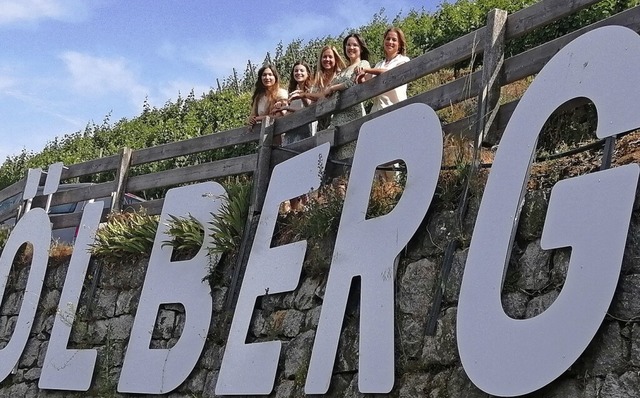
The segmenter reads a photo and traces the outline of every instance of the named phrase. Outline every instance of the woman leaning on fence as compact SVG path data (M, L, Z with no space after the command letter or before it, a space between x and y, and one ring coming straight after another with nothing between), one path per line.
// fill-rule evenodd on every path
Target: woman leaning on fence
M335 92L342 91L357 84L357 77L361 70L370 67L368 60L369 56L369 51L362 37L356 33L352 33L344 38L343 43L343 52L349 61L349 66L340 71L328 87L324 91L324 96L332 96ZM339 126L364 116L365 112L364 105L360 103L341 110L333 115L331 121L330 126ZM355 151L356 142L354 141L337 148L333 154L334 158L339 160L352 158Z
M279 101L286 100L288 96L287 91L279 86L279 76L276 68L270 65L265 65L259 69L257 79L252 97L252 104L251 113L247 121L248 127L252 127L277 111L276 105Z
M390 27L385 32L383 36L383 49L385 58L377 63L373 68L362 68L359 73L357 80L360 82L368 80L389 70L410 61L406 54L406 41L404 33L401 29L394 27ZM407 97L407 86L406 84L376 96L373 100L373 104L371 112L377 111L406 99ZM396 172L392 171L379 171L375 174L383 181L393 181L396 176Z
M342 58L334 46L326 45L321 50L319 54L315 75L313 86L311 92L305 93L301 97L308 100L315 101L325 97L325 90L333 82L336 77L346 66ZM331 121L331 115L318 118L317 127L318 131L328 128Z
M389 27L383 35L383 50L386 57L379 62L372 68L362 68L358 76L358 81L366 81L388 70L403 64L410 60L406 55L406 41L404 33L401 29L394 27ZM370 112L374 112L401 101L407 99L407 85L405 84L375 97L373 101L373 106Z
M345 66L340 56L334 48L329 46L324 47L321 53L316 83L317 92L310 95L315 99L328 97L337 92L342 91L356 84L356 79L361 69L371 67L368 61L369 51L363 39L359 34L354 33L345 37L343 41L343 52L349 61L349 65ZM319 120L318 130L328 127L342 125L365 115L364 105L360 103L333 114L328 125L322 125ZM341 159L352 157L355 147L355 142L343 146L336 151L336 158ZM330 82L327 78L331 75L327 71L334 71ZM342 67L338 68L341 63Z
M297 61L294 65L291 71L288 90L289 94L289 105L285 108L287 111L294 112L310 105L314 101L309 97L305 95L311 92L313 84L313 80L310 68L304 61ZM309 137L315 134L315 128L316 122L310 124L304 125L285 133L283 141L283 145L287 145L292 143Z

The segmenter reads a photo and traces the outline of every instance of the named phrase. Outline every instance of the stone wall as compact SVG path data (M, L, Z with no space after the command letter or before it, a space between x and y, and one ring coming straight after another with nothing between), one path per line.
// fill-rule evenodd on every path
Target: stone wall
M456 251L439 309L435 334L426 335L427 324L440 278L444 249L452 238L462 238L464 243L471 234L477 203L472 203L470 214L460 228L455 227L455 213L447 211L432 212L403 255L397 269L396 304L396 383L390 397L472 398L489 396L476 388L467 378L458 357L455 335L456 307L467 251L465 247ZM68 264L50 264L30 340L14 372L0 384L0 397L100 397L123 396L116 393L117 382L148 261L106 267L91 263L69 348L96 348L99 354L91 390L79 393L38 390L37 384ZM596 337L580 359L559 379L529 397L640 397L640 327L636 321L640 315L640 211L636 209L633 215L619 286L608 314ZM273 397L303 397L304 382L323 298L326 275L311 274L306 267L297 290L286 294L262 296L258 301L249 336L250 341L280 340L284 342ZM568 267L569 249L546 251L540 250L539 239L548 193L539 191L528 194L503 291L503 307L512 318L529 318L543 312L559 295ZM224 311L229 269L226 268L213 290L214 313L206 346L196 367L186 382L167 396L174 397L212 397L232 314ZM358 372L358 286L355 286L348 306L329 393L333 397L362 397L357 388ZM30 267L14 265L0 311L0 347L4 347L11 335ZM179 337L185 314L181 305L165 305L159 311L151 347L165 348L172 346Z

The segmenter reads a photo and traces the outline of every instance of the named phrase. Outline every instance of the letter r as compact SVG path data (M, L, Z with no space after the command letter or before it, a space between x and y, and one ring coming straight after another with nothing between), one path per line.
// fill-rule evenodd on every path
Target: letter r
M305 390L306 394L325 394L329 386L352 278L361 276L359 363L359 391L365 393L388 393L394 385L394 284L396 258L420 225L432 200L439 174L442 156L442 131L439 119L433 110L424 104L411 104L364 123L359 136L336 241L317 333L312 353ZM376 166L403 159L407 167L406 185L399 201L391 212L377 218L365 219Z

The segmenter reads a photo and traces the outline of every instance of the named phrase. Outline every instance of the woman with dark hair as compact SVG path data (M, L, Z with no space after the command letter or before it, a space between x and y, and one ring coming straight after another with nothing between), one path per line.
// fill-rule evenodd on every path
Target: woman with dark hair
M289 105L283 109L294 112L307 106L314 100L304 95L311 92L313 82L309 66L304 61L297 61L294 65L291 71L289 85L288 89L289 93ZM287 145L292 143L310 137L314 132L313 130L314 124L301 126L284 134L283 145Z
M404 33L401 29L394 27L390 27L385 32L383 36L383 50L386 57L376 64L374 68L362 68L357 79L361 81L370 79L393 68L403 64L410 60L406 55L406 41ZM386 92L374 98L371 112L379 110L403 100L407 99L407 86L406 84Z
M306 62L300 60L300 61L295 62L291 71L290 76L288 90L290 95L301 92L309 92L311 89L314 83L310 67Z
M368 61L369 55L369 51L362 37L358 33L353 33L346 36L343 41L343 52L349 61L349 65L340 71L328 87L325 88L324 95L329 96L336 92L344 90L356 84L356 78L362 68L371 68ZM364 105L360 103L344 110L333 115L331 125L341 125L365 115Z
M265 65L258 70L258 76L252 97L252 106L251 113L247 121L250 128L274 112L276 103L279 101L287 99L288 95L287 91L279 86L280 79L276 68L270 65Z
M363 68L371 68L368 61L369 51L362 37L356 33L352 33L344 38L343 43L343 51L349 62L349 66L342 70L325 90L324 95L329 96L336 92L344 90L356 84L358 75ZM364 116L365 114L364 103L359 103L334 114L329 127L334 126L339 126ZM352 158L355 152L356 142L353 141L342 146L336 148L331 157L339 160ZM348 168L343 168L344 174L348 173Z

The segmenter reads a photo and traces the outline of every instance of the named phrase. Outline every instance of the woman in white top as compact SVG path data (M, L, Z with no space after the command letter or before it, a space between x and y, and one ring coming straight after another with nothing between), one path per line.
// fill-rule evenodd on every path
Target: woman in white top
M252 106L251 113L247 121L250 128L270 115L274 112L276 103L280 100L286 100L288 96L287 90L280 87L279 82L280 79L277 70L272 65L266 65L258 70L258 76L252 97Z
M372 68L362 68L358 77L359 81L367 80L386 71L409 61L409 59L406 55L406 41L405 36L401 29L394 27L390 27L386 31L383 37L383 47L385 59L380 61ZM401 86L386 92L374 98L371 113L406 99L407 84Z

